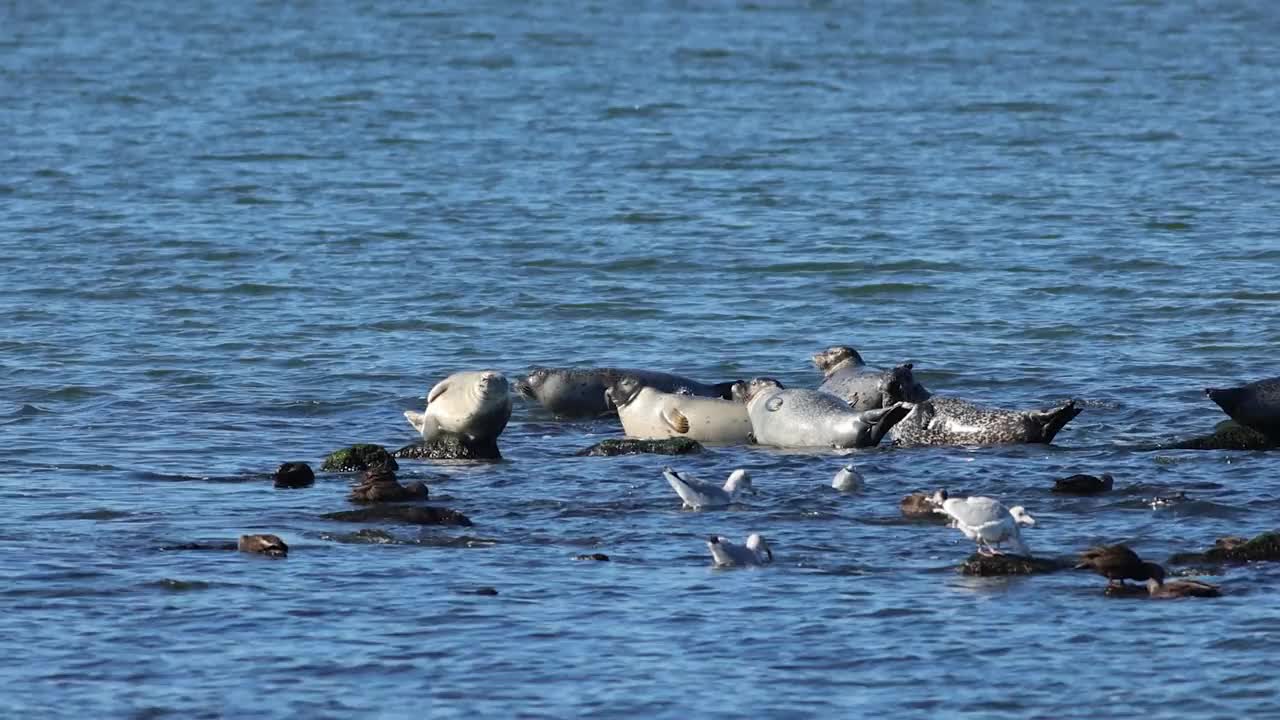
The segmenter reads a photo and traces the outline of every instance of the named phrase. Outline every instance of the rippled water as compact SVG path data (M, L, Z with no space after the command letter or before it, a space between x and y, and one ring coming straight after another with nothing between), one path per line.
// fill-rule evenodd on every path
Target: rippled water
M1024 503L1041 522L1025 536L1036 552L1064 556L1097 541L1128 541L1151 558L1273 528L1280 492L1269 454L1142 450L1156 441L1205 431L1222 417L1202 387L1275 375L1280 269L1277 121L1280 18L1268 3L910 3L870 9L833 3L463 4L16 3L0 9L0 349L1 641L0 713L48 716L716 716L1261 717L1280 713L1271 651L1280 634L1274 567L1230 569L1222 600L1156 603L1105 599L1094 575L969 580L953 569L972 550L955 531L901 521L896 502L906 491L940 485ZM518 403L498 465L402 463L402 480L425 479L434 498L476 520L467 530L385 526L397 543L357 542L319 514L345 508L346 476L322 474L314 488L280 492L266 478L281 460L311 461L357 440L400 446L413 438L401 415L451 370L491 366L514 374L534 364L618 364L676 370L711 382L765 372L802 387L818 384L807 355L832 343L854 343L873 364L911 361L931 389L1013 407L1083 397L1088 409L1048 446L860 452L868 491L846 498L825 487L843 458L732 447L677 461L707 479L750 467L763 494L748 506L720 512L681 512L658 472L669 457L574 458L571 452L620 431L614 422L560 424ZM712 571L704 537L768 535L779 562L759 571ZM159 548L275 531L292 545L288 560ZM1083 500L1049 495L1052 478L1078 471L1115 473L1117 492ZM1181 489L1191 500L1153 510L1149 500ZM607 552L612 563L573 562L580 552Z

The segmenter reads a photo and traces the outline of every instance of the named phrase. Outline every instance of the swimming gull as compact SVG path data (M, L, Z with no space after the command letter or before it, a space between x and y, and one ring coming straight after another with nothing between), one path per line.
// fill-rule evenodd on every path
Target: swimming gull
M736 545L719 536L714 535L710 537L707 544L713 557L714 563L717 567L746 566L755 566L767 564L773 561L772 552L764 538L760 535L753 533L746 540L745 545Z
M734 470L729 476L723 487L697 479L685 473L666 467L663 471L664 477L683 501L685 507L694 508L706 508L725 507L737 501L739 495L743 493L755 493L749 473L743 469Z
M832 481L832 487L838 491L843 492L851 492L861 490L864 484L864 478L852 464L847 464L837 472Z

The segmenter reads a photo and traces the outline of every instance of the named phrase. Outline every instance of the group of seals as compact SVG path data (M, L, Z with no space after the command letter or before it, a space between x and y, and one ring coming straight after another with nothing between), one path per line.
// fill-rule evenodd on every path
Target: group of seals
M1027 411L993 408L950 397L936 397L915 379L911 362L883 370L869 367L854 348L839 344L813 355L811 361L825 376L817 389L784 388L774 379L760 376L749 381L707 383L671 373L637 369L537 367L510 386L502 373L493 370L457 372L430 388L425 412L406 411L404 415L426 442L443 435L457 435L472 441L493 441L503 431L511 415L510 388L560 418L592 418L616 412L628 437L649 441L682 437L702 443L725 444L752 442L762 445L801 448L823 447L843 449L877 446L886 435L898 445L984 445L1014 443L1047 443L1082 410L1074 401L1055 408Z

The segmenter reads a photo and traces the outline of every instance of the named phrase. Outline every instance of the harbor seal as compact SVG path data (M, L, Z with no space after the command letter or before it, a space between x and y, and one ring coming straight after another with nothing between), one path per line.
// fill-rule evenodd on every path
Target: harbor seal
M604 392L616 408L626 436L641 439L663 439L673 437L687 437L702 443L717 443L726 444L747 442L753 428L744 402L663 392L645 385L635 376L623 376Z
M903 364L888 370L881 370L867 366L857 351L848 346L833 346L812 356L811 361L824 375L824 381L817 390L835 395L847 401L854 410L861 411L887 407L897 402L919 403L929 398L931 394L915 380L912 372L913 364Z
M896 444L907 446L936 445L987 445L1025 443L1050 443L1059 431L1083 410L1072 400L1058 407L1037 411L1023 411L992 408L956 398L934 396L926 401L916 404L909 414L890 431L890 437Z
M708 384L677 375L656 371L616 368L555 368L539 367L531 370L529 374L515 383L516 392L527 399L534 400L556 416L567 418L589 418L611 413L615 411L603 392L624 376L635 377L644 385L664 392L729 399L733 382Z
M774 380L767 378L755 378L746 385L747 405L754 440L757 444L780 447L831 447L836 448L871 447L877 445L885 434L910 411L910 405L901 403L874 410L856 411L840 398L828 393L803 389L784 389Z
M426 442L444 434L452 434L464 437L473 442L493 441L501 434L509 420L512 410L508 381L502 373L490 370L454 373L432 387L428 394L425 412L404 411L404 416Z
M1225 413L1238 423L1263 434L1273 441L1280 441L1280 377L1261 380L1238 387L1222 389L1208 388L1204 394L1222 408Z

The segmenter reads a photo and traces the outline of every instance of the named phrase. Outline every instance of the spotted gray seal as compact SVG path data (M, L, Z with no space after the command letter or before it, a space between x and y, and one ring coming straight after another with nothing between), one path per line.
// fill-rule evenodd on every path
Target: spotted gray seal
M909 404L896 403L887 408L857 412L840 398L828 393L804 389L783 389L776 381L769 378L755 378L746 385L747 406L755 442L761 445L784 447L822 447L847 448L876 446L887 432L910 411Z
M751 433L751 423L745 403L738 401L663 392L643 384L638 378L629 375L621 378L604 392L617 409L625 434L629 437L641 439L661 439L673 437L686 437L702 443L746 443Z
M527 399L534 400L558 417L573 418L594 417L613 412L613 408L603 392L624 376L636 377L643 385L665 392L707 397L730 398L732 382L709 384L665 372L617 368L555 368L539 367L531 370L529 374L515 383L516 392Z
M909 414L890 431L891 440L900 445L987 445L1021 443L1049 443L1063 427L1083 410L1072 400L1058 407L1036 411L1023 411L992 408L956 398L934 396L927 400L916 404Z
M1211 388L1205 389L1205 394L1218 405L1234 420L1240 424L1265 435L1273 441L1280 441L1280 378L1269 378L1237 387L1223 389Z
M508 381L502 373L490 370L456 372L432 387L428 394L425 412L404 411L404 416L427 442L442 434L452 434L465 437L474 442L492 441L500 435L509 420L512 410Z
M881 370L867 366L857 351L849 346L834 346L811 356L812 363L824 374L824 380L818 390L838 396L847 401L853 409L861 411L886 407L897 402L922 402L930 397L930 393L916 381L912 372L913 364L903 364L888 370Z

